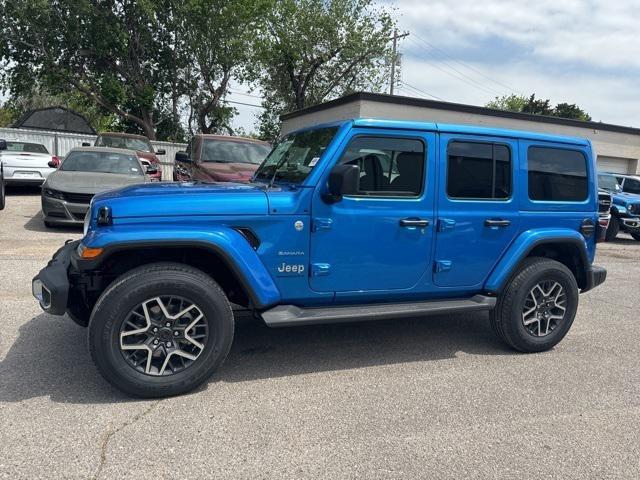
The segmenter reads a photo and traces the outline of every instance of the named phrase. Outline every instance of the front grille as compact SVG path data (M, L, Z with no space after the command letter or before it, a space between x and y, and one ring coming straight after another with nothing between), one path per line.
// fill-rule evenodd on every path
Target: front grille
M598 196L598 200L599 212L604 213L609 212L612 202L611 197L609 194L601 193Z
M65 200L72 203L89 204L93 198L94 194L71 193L67 192L62 192Z

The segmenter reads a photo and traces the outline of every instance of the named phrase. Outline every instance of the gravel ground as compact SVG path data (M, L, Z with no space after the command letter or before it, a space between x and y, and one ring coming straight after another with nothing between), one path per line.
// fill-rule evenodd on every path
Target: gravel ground
M40 217L38 190L10 190L0 224L0 478L325 478L569 478L573 479L640 478L640 348L635 305L640 284L640 244L626 237L600 247L597 262L610 271L605 285L582 296L579 313L570 333L554 351L527 356L507 350L492 334L486 315L446 316L423 319L271 330L255 322L242 322L237 327L235 343L225 365L204 387L189 395L158 401L131 400L109 386L96 372L86 348L86 331L67 319L43 314L30 294L30 280L66 238L79 238L78 230L45 230Z

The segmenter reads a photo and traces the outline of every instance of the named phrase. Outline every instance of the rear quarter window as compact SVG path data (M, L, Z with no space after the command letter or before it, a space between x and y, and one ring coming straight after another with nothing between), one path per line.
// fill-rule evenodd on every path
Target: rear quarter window
M529 198L534 201L582 202L588 198L589 192L587 162L586 157L582 151L549 147L541 147L533 146L528 148L528 186Z

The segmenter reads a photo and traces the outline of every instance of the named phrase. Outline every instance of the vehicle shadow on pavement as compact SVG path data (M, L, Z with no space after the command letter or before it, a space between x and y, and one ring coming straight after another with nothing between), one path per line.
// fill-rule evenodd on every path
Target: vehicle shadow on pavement
M82 233L82 226L67 226L54 227L50 228L45 226L44 223L41 210L37 214L32 217L23 225L26 230L37 232L56 233L63 233L67 232L72 235L76 235Z
M431 317L424 319L402 319L372 322L271 329L258 320L241 320L237 323L234 344L225 363L209 382L241 382L313 373L344 370L412 362L426 362L454 358L458 352L481 355L514 355L494 336L485 313ZM75 325L68 318L60 319L42 313L22 326L18 337L0 364L0 402L18 402L35 397L48 396L52 401L64 403L105 403L135 401L109 385L96 370L88 352L85 329ZM208 388L206 384L199 390Z

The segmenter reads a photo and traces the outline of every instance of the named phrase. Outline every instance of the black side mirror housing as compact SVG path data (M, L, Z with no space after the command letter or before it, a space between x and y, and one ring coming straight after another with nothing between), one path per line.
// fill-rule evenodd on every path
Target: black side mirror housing
M329 175L328 184L328 192L322 198L328 203L335 203L341 200L344 195L356 195L359 191L360 169L357 165L351 165L346 164L342 165L339 165L333 168Z
M82 146L84 147L88 147L92 145L91 144L87 142L82 142Z
M49 161L47 165L51 168L58 168L59 164L56 162L52 160L50 161Z
M175 153L175 162L189 163L193 163L191 159L186 151L180 151Z
M154 165L151 164L146 166L146 174L154 174L158 172L158 168Z
M3 150L7 150L7 144L6 140L2 139L0 139L0 151Z
M158 155L164 155L166 154L166 150L164 149L159 149L154 152Z

